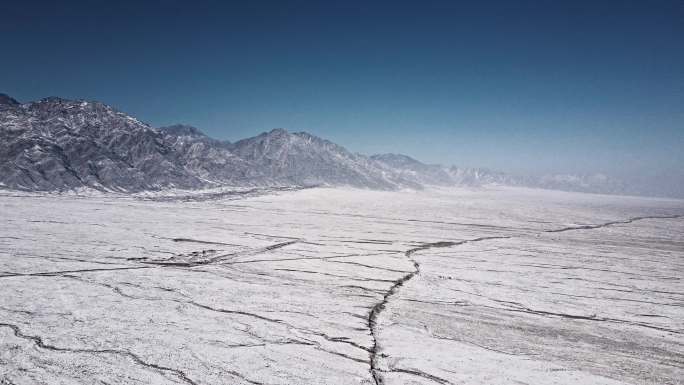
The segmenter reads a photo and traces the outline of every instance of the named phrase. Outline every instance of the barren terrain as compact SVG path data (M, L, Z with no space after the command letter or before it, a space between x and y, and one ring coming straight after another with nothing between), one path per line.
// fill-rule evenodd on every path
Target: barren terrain
M393 192L318 188L295 191L195 196L66 195L0 192L0 384L563 384L684 384L684 201L608 196L501 187Z

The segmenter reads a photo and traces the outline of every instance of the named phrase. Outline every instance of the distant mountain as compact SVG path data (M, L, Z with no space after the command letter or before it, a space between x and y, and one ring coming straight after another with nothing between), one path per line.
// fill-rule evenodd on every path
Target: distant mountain
M503 173L480 168L464 168L453 166L448 167L440 165L424 164L408 156L399 154L378 154L370 157L388 169L398 173L406 179L413 180L424 185L457 186L505 185L591 193L650 195L647 189L640 190L634 186L630 186L621 181L602 174L581 175L563 174L557 174L538 176L520 176Z
M155 129L103 103L69 100L53 97L22 104L4 94L0 96L0 186L5 188L43 191L72 189L84 187L117 191L135 191L177 188L191 189L221 186L344 185L374 189L421 188L420 184L381 167L368 157L351 153L341 146L306 133L292 133L279 129L234 143L212 139L193 126L179 125Z
M459 185L472 186L480 186L489 184L512 185L525 185L524 179L503 173L477 168L462 168L454 166L447 166L432 164L425 164L415 159L405 155L399 154L379 154L371 156L372 159L381 164L388 170L398 173L406 179L413 180L418 183L426 185L449 186Z
M420 184L410 179L404 178L392 170L385 170L368 157L351 153L344 148L331 142L303 132L290 133L283 129L275 129L267 133L263 133L255 137L238 141L231 146L231 151L239 157L249 162L260 172L266 183L289 183L306 186L321 185L344 185L377 189L395 189L404 187L421 188Z
M167 135L174 137L182 138L190 140L204 140L217 141L208 137L199 129L195 127L188 125L181 124L178 124L159 128L158 130ZM223 142L228 144L230 142Z
M0 188L46 191L86 188L126 192L171 188L192 189L222 186L345 186L389 190L406 188L419 189L426 185L447 186L479 186L493 184L615 194L625 193L659 195L653 188L638 189L603 175L549 175L541 177L523 177L482 169L425 164L408 156L399 154L383 154L368 156L352 153L339 145L304 132L291 133L283 129L277 129L232 143L211 138L195 127L184 125L175 125L156 129L103 103L50 97L35 102L21 103L5 94L0 94ZM680 191L674 183L671 190Z
M58 190L85 187L123 191L135 191L167 187L196 188L202 185L202 181L179 164L179 156L164 140L161 134L140 121L99 102L75 101L52 97L29 103L21 104L3 94L0 98L0 185L8 188L32 190Z
M20 104L18 101L9 96L5 94L0 94L0 109L4 108L8 108L12 106L16 106Z
M261 175L258 170L254 169L252 164L234 155L231 151L231 144L226 141L221 141L208 137L200 130L194 127L186 125L176 125L159 128L166 144L170 146L177 155L178 160L183 168L203 181L205 187L221 185L243 185L256 184L249 181L256 181Z
M535 180L535 187L568 191L587 192L608 194L633 193L637 193L636 190L630 191L628 186L620 181L602 174L579 175L565 174L556 174L552 175L546 175Z
M440 165L427 165L408 156L400 154L379 154L369 157L373 160L378 163L386 170L397 173L405 179L412 180L419 184L430 185L439 185L446 186L454 184L448 169Z

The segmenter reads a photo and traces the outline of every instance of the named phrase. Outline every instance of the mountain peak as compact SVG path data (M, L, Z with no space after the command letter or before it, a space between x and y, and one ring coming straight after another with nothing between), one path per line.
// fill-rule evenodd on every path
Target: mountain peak
M75 99L69 99L56 96L50 96L41 99L36 102L32 102L32 104L43 105L66 105L86 107L86 106L98 108L103 108L111 110L116 111L113 107L104 103L97 101L93 100Z
M11 105L15 106L20 104L17 100L4 93L0 93L0 105Z
M421 169L429 166L409 156L402 154L388 153L383 154L379 154L373 155L370 158L376 161L378 161L395 168L399 168L412 169L420 168Z
M409 162L420 163L419 161L407 155L394 153L386 153L382 154L376 154L371 156L372 160L373 159L384 161L396 161Z
M269 136L285 136L290 134L286 129L282 128L275 128L265 134Z
M160 126L159 130L167 134L175 136L205 137L207 136L199 129L193 126L182 124L177 124L169 126L161 127Z
M71 102L71 100L55 96L50 96L39 100L39 102L44 103L62 103Z

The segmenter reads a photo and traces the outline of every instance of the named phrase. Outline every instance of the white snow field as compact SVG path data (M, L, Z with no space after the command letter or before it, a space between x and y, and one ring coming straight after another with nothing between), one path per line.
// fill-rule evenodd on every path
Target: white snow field
M627 384L684 384L684 201L593 195L539 190L491 187L487 188L390 192L321 188L258 194L174 197L100 195L94 196L0 192L0 384Z

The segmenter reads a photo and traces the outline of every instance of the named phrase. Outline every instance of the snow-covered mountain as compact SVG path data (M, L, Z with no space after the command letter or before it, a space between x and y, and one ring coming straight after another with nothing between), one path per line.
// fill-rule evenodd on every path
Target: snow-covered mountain
M207 136L197 128L186 125L175 125L159 128L166 142L177 154L180 164L188 171L202 180L206 186L221 185L242 185L257 184L261 174L251 163L231 153L231 144L226 141L220 141Z
M239 157L251 163L254 169L259 170L265 183L289 183L306 186L317 185L345 185L378 189L393 189L405 187L419 188L420 184L412 179L405 178L393 170L386 170L370 158L362 155L352 153L338 145L304 132L290 133L283 129L275 129L270 132L236 142L231 147L231 151Z
M480 168L465 168L454 166L446 166L435 164L425 164L417 160L406 155L398 154L378 154L370 157L387 169L399 174L405 178L426 185L449 186L459 185L474 186L480 186L489 184L512 185L524 185L528 182L523 178L513 176L503 173Z
M630 193L639 193L635 190L630 192L630 188L622 182L603 174L576 175L570 174L555 174L551 175L544 175L536 180L536 187L551 189L573 191L611 194Z
M376 189L420 188L426 185L450 186L457 185L478 186L492 184L534 187L586 192L639 194L640 190L603 175L550 175L541 177L517 176L483 169L425 164L408 156L399 154L384 154L369 156L353 153L339 145L304 132L291 133L283 129L278 129L232 143L211 138L195 127L182 125L154 128L103 103L50 97L34 102L20 103L7 95L0 94L0 188L47 191L87 188L128 192L169 188L195 189L222 186L348 186Z
M190 189L221 186L328 185L345 185L375 189L420 188L419 184L379 165L370 158L350 152L338 145L306 133L292 133L279 129L234 143L211 139L195 127L179 125L156 129L103 103L69 100L53 97L22 104L6 95L0 95L0 187L43 191L73 189L83 187L119 191L153 190L172 187Z
M36 190L58 190L85 187L123 191L135 191L165 187L196 188L202 186L202 181L179 163L179 154L164 141L164 136L140 121L99 102L75 101L51 97L35 102L21 104L3 94L0 98L0 184L6 188Z
M406 179L412 180L418 183L426 185L452 185L452 179L448 169L440 165L428 165L406 155L398 154L379 154L369 157L382 166L386 170L397 173Z

